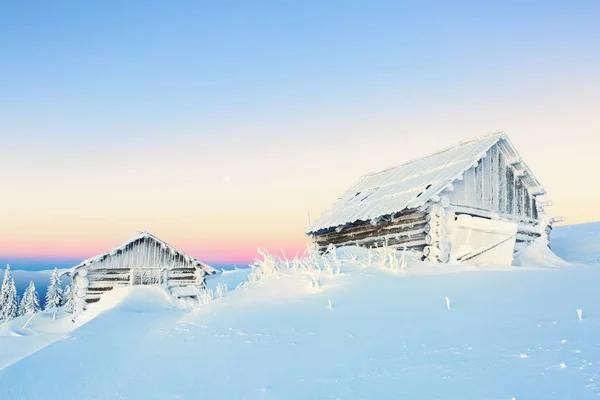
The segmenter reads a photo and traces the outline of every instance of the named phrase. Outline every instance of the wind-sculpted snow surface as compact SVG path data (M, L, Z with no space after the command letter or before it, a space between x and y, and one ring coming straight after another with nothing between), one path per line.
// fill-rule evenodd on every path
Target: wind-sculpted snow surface
M555 227L552 232L552 248L555 253L567 261L575 263L592 264L600 264L600 222L594 222L581 224Z
M209 281L213 291L223 278L230 291L190 311L156 288L136 287L131 292L114 293L88 323L66 333L66 337L4 368L0 373L0 399L190 399L207 398L230 399L506 399L591 399L600 396L600 351L596 339L600 326L600 295L596 289L600 271L592 267L551 267L548 258L535 267L491 267L429 266L416 262L394 261L380 252L352 249L338 251L339 271L332 256L322 263L285 261L266 255L263 265L270 265L270 273L252 272L246 284L249 270L234 271ZM527 255L535 261L536 253Z

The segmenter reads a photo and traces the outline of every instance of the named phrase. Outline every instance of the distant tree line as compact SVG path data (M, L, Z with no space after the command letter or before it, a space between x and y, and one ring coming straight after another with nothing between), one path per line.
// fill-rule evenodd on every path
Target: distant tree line
M14 281L11 275L10 266L7 265L0 290L0 323L8 321L16 317L28 314L33 314L41 311L39 297L33 281L30 281L29 285L24 292L21 298L19 298ZM53 312L53 319L61 308L70 313L72 309L72 296L73 292L70 284L63 291L62 284L58 270L54 268L46 293L44 311Z

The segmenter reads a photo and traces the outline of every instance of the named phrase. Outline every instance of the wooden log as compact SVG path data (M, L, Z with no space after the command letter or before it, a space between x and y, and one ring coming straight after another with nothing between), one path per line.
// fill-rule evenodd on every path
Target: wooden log
M194 276L190 275L186 276L176 277L172 277L168 278L168 281L172 282L185 281L194 280L194 282L196 278Z
M366 238L386 236L396 234L403 234L414 231L423 231L425 224L423 220L418 223L413 223L406 225L391 227L387 229L373 229L354 234L347 234L341 233L336 236L329 236L325 237L317 236L314 238L319 245L331 243L335 245L351 240L361 240Z
M91 280L97 280L106 278L109 279L128 279L131 273L127 272L125 273L108 274L104 273L91 273L87 275L88 279Z
M426 244L425 242L424 235L415 235L417 236L412 236L391 238L387 238L387 245L391 247L391 246L398 247L406 246L408 248L415 246L421 246ZM356 246L368 248L377 246L378 247L383 247L386 243L385 238L369 238L371 239L354 242L353 241L344 243L342 246ZM322 247L320 248L326 249L326 247Z
M116 275L88 275L87 278L90 281L114 280L128 280L131 275L129 274L120 274Z
M125 268L127 267L119 268L96 268L93 266L87 269L89 274L90 273L121 273L132 270L130 269L132 268Z
M392 224L400 222L410 221L412 219L417 219L424 216L424 213L412 209L410 210L405 210L399 213L394 213L382 216L378 218L379 223L375 226L384 226L387 224ZM357 221L343 225L342 227L332 227L310 232L309 233L313 235L322 235L328 233L347 231L357 228L372 226L371 220L368 221Z
M351 241L355 242L359 242L363 240L368 240L376 238L390 238L400 236L411 236L424 233L424 225L419 225L414 227L407 227L403 229L390 233L387 232L383 233L374 232L372 233L364 233L360 235L350 236L347 235L338 237L333 240L321 240L317 238L316 243L320 246L326 246L331 243L337 246L344 243Z
M131 281L120 281L118 282L92 282L88 285L87 289L92 289L110 287L122 286L129 285Z
M338 231L334 230L330 230L326 232L314 233L314 236L326 238L332 237L336 237L343 234L359 234L365 232L371 232L375 230L380 230L393 229L399 226L414 224L423 223L426 215L420 214L407 216L388 222L377 225L366 224L352 227L346 227Z
M200 284L194 280L182 280L180 281L170 281L168 284L169 287L173 287L190 286L194 286L194 285L198 286Z

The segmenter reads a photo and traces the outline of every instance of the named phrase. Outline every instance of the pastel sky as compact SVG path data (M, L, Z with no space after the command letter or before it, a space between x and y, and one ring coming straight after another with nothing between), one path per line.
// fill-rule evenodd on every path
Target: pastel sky
M259 246L292 255L305 246L304 230L308 211L314 219L362 174L391 166L472 136L505 130L555 202L550 212L572 223L600 220L599 191L595 176L600 166L600 1L241 1L15 1L0 2L0 262L66 265L108 250L144 229L206 262L247 264Z

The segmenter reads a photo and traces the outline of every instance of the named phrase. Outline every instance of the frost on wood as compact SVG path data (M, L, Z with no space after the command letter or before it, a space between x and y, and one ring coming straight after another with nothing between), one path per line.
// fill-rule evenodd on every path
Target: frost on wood
M0 321L7 321L17 316L18 312L18 302L16 288L12 277L10 271L10 267L11 266L7 265L4 276L1 288L0 289Z
M205 285L206 276L216 274L215 269L172 247L163 241L146 232L142 232L125 244L99 256L87 260L67 272L73 279L73 300L71 306L75 315L84 309L87 304L99 301L104 292L109 291L118 286L129 285L156 285L161 286L177 297L196 297L199 289Z
M477 253L477 260L468 261L475 264L498 263L497 259L484 260L481 254L498 254L500 250L512 247L515 252L527 247L537 239L548 235L553 221L545 213L543 200L538 198L546 193L531 171L523 161L505 134L498 133L469 140L433 154L380 172L366 175L340 197L336 203L311 225L307 233L311 236L321 252L327 252L330 245L341 246L379 247L388 246L398 250L405 249L420 253L422 258L432 263L449 263L454 246L452 233L455 217L463 215L497 221L511 221L516 227L514 238L500 244L491 243L489 248L472 249ZM511 264L510 257L502 257L501 264Z
M168 270L199 267L208 274L212 274L217 272L213 268L175 249L159 239L148 233L144 232L134 238L124 245L114 249L107 253L87 260L75 267L75 269L86 266L96 270L103 270L120 269L126 266L130 269L153 268L163 268Z
M453 233L451 237L452 244L451 257L451 262L474 264L488 264L509 265L512 263L518 226L515 222L499 220L492 220L464 215L459 215L453 223Z

